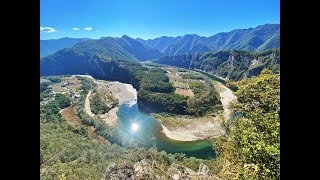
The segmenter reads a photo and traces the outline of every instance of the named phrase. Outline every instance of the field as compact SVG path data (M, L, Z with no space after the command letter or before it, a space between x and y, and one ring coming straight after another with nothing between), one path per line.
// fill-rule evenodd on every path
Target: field
M194 97L194 94L191 89L188 89L176 88L175 93L186 96L193 97Z
M69 124L74 127L75 126L81 124L81 121L77 114L77 109L75 105L73 105L69 107L62 110L61 109L61 114L62 116L68 123Z
M69 89L75 92L78 92L81 86L81 81L79 81L76 77L70 76L72 77L66 77L62 78L62 81L58 83L55 83L51 85L50 86L55 93L60 93L64 94L68 93L68 91Z
M168 68L164 68L167 72L166 74L169 78L169 82L172 83L173 87L176 88L175 91L175 93L186 96L193 97L194 95L194 94L190 88L188 83L192 80L184 78L183 77L184 74L188 74L190 72L184 71L186 72L182 72L176 69L177 68L166 67Z

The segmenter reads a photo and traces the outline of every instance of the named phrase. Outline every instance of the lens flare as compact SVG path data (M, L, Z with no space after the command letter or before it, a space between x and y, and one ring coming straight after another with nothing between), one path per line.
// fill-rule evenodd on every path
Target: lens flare
M132 123L131 125L131 129L134 133L135 132L139 129L139 125L136 123Z

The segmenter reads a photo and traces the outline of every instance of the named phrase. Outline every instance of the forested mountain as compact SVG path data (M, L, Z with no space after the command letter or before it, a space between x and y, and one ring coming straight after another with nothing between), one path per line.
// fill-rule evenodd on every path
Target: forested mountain
M93 40L93 39L77 43L69 50L64 49L55 53L48 57L44 57L50 59L59 56L63 56L64 52L73 51L84 55L86 59L89 58L95 54L100 54L104 56L104 57L121 59L130 60L139 60L141 61L155 59L164 55L157 50L147 47L135 40L125 35L120 38L116 38L110 37L101 38L97 40Z
M166 56L153 61L153 62L161 64L171 65L183 68L192 69L197 69L213 73L224 78L235 80L238 80L244 77L249 77L259 75L263 68L267 68L271 69L274 73L278 73L280 69L280 49L275 49L262 52L238 51L222 51L201 53L189 54L174 56Z
M145 40L139 38L135 39L140 42L149 47L157 49L161 52L167 55L180 55L188 53L207 52L213 50L257 50L262 51L274 48L280 48L280 24L266 24L264 25L260 25L255 28L243 29L238 29L228 32L222 32L209 37L202 37L195 34L188 34L183 36L173 37L169 37L165 36L153 39Z
M124 34L121 38L107 37L96 40L85 38L77 39L69 38L65 38L54 40L40 40L40 57L46 56L64 48L73 48L78 51L90 56L91 55L99 53L107 57L126 59L138 60L142 61L155 59L167 55L176 55L189 54L203 52L207 52L215 50L247 50L254 51L252 50L262 51L280 47L280 24L264 24L266 25L261 25L255 28L243 29L238 29L228 32L224 32L208 37L202 37L195 34L188 34L183 36L173 37L169 37L165 36L153 39L145 40L139 38L135 39L129 37Z
M188 53L205 52L210 51L210 49L206 43L204 41L205 37L201 37L195 34L187 34L187 35L175 37L162 37L151 40L149 40L145 41L141 39L136 39L140 42L143 43L147 46L157 49L163 53L167 55L176 55Z
M77 43L82 41L89 40L89 38L69 38L65 37L67 38L56 39L44 40L40 40L40 57L43 57L56 52L57 51L65 48L69 48L76 44Z

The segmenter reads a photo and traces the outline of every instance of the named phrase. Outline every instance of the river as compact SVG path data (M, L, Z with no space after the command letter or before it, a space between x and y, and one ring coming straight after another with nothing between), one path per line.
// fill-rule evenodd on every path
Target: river
M215 158L216 155L211 141L209 140L181 141L173 139L168 138L162 131L162 127L160 123L150 115L139 111L137 103L137 91L130 84L126 84L118 82L107 82L103 80L97 80L87 75L80 75L91 79L99 86L106 86L113 92L115 97L119 100L120 105L116 114L117 119L113 119L116 122L114 130L116 138L113 138L113 143L125 145L129 142L134 142L137 146L150 148L148 147L156 146L159 152L163 150L169 153L184 153L188 157L194 157L204 159L210 159ZM107 117L106 121L110 121L111 119ZM86 104L89 106L89 103Z
M119 120L116 126L116 130L118 131L118 135L122 136L121 140L125 139L133 141L142 147L150 147L154 145L157 147L158 151L164 150L168 153L183 153L190 157L194 157L204 159L210 159L215 157L215 152L213 149L212 142L209 140L185 141L179 141L171 139L167 137L161 132L162 128L160 123L150 115L139 111L136 98L126 102L119 107L117 114Z

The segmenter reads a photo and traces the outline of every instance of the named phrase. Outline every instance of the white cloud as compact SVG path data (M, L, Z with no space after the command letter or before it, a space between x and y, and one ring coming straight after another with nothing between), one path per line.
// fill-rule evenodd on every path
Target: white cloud
M56 32L56 30L54 28L50 27L41 27L40 25L40 31L48 33Z
M94 28L90 27L85 27L84 30L89 31L90 31Z
M80 28L73 28L74 31L80 31Z

